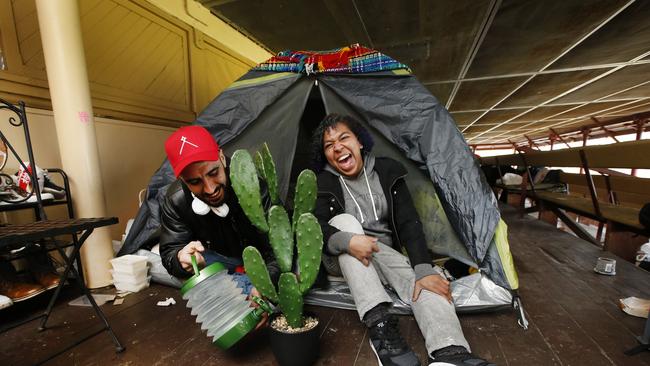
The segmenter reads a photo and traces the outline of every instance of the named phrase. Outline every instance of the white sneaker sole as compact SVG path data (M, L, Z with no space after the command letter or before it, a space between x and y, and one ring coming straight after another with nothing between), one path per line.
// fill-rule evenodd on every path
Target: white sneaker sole
M369 338L369 343L371 348L377 359L377 361L379 366L383 366L383 365L378 354L373 345L371 340Z
M0 300L0 309L4 309L9 307L13 305L13 304L12 300L7 297L2 296L4 297L1 299Z
M379 366L383 366L383 363L382 363L380 358L372 343L372 342L369 338L369 343L371 348L377 359L377 362ZM441 365L441 366L445 365L456 366L454 365L453 365L445 363L439 363L435 365Z

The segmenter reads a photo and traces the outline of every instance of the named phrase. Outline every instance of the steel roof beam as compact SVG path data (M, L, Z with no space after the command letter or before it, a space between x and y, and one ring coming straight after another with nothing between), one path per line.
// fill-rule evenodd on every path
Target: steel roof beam
M650 64L650 60L645 60L641 60L606 64L583 66L578 67L544 70L533 72L528 72L507 74L503 74L487 76L466 78L449 80L421 82L424 85L433 85L457 83L473 81L485 81L499 79L513 78L529 76L535 76L552 74L572 72L585 71L603 69L607 69L624 66L630 66Z
M476 36L465 61L459 73L458 79L463 79L467 73L488 31L492 24L501 4L501 0L492 0L490 5L486 13L480 29ZM446 108L449 109L460 87L460 81L456 81L446 103Z
M592 35L594 34L627 8L635 1L631 0L608 17L586 34L581 37L577 41L562 52L556 57L540 69L539 71L543 71L549 68L553 64L579 45ZM536 76L531 76L491 107L490 109L494 108L507 99L533 79ZM618 70L618 67L602 74L586 83L582 84L577 87L570 89L570 92L574 91L611 73ZM546 104L567 94L567 91L537 106L538 107ZM489 112L485 112L475 119L467 128L462 131L463 132L472 125ZM530 109L518 115L503 123L504 124L512 120L521 116L530 111ZM642 59L643 57L631 59L630 61L635 61L638 59ZM472 138L475 138L482 135L479 135Z

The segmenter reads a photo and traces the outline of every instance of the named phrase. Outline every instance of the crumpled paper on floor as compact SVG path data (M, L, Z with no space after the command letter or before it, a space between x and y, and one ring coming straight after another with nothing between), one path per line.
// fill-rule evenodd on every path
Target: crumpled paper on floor
M626 313L633 316L644 318L648 318L650 310L650 299L645 299L634 297L627 297L629 298L619 299L619 307Z
M157 302L156 305L164 307L176 304L174 298L170 297L168 298L165 299L167 300Z

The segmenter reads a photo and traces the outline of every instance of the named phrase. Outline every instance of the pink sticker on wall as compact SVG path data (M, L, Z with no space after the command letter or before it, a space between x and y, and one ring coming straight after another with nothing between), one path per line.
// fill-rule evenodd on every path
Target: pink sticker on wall
M90 121L90 116L88 112L84 111L79 111L78 114L79 121L84 124L88 124Z

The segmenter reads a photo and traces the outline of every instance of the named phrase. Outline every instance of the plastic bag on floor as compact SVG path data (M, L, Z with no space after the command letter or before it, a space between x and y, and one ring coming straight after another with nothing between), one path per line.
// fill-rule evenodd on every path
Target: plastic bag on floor
M451 289L455 307L457 313L492 311L511 306L512 296L508 290L498 286L484 275L476 273L451 282ZM356 310L354 302L347 283L342 280L330 280L327 288L312 289L304 300L305 304L315 305L350 310ZM393 301L392 314L411 314L412 312L409 304L401 300L392 288L385 286L386 291Z

